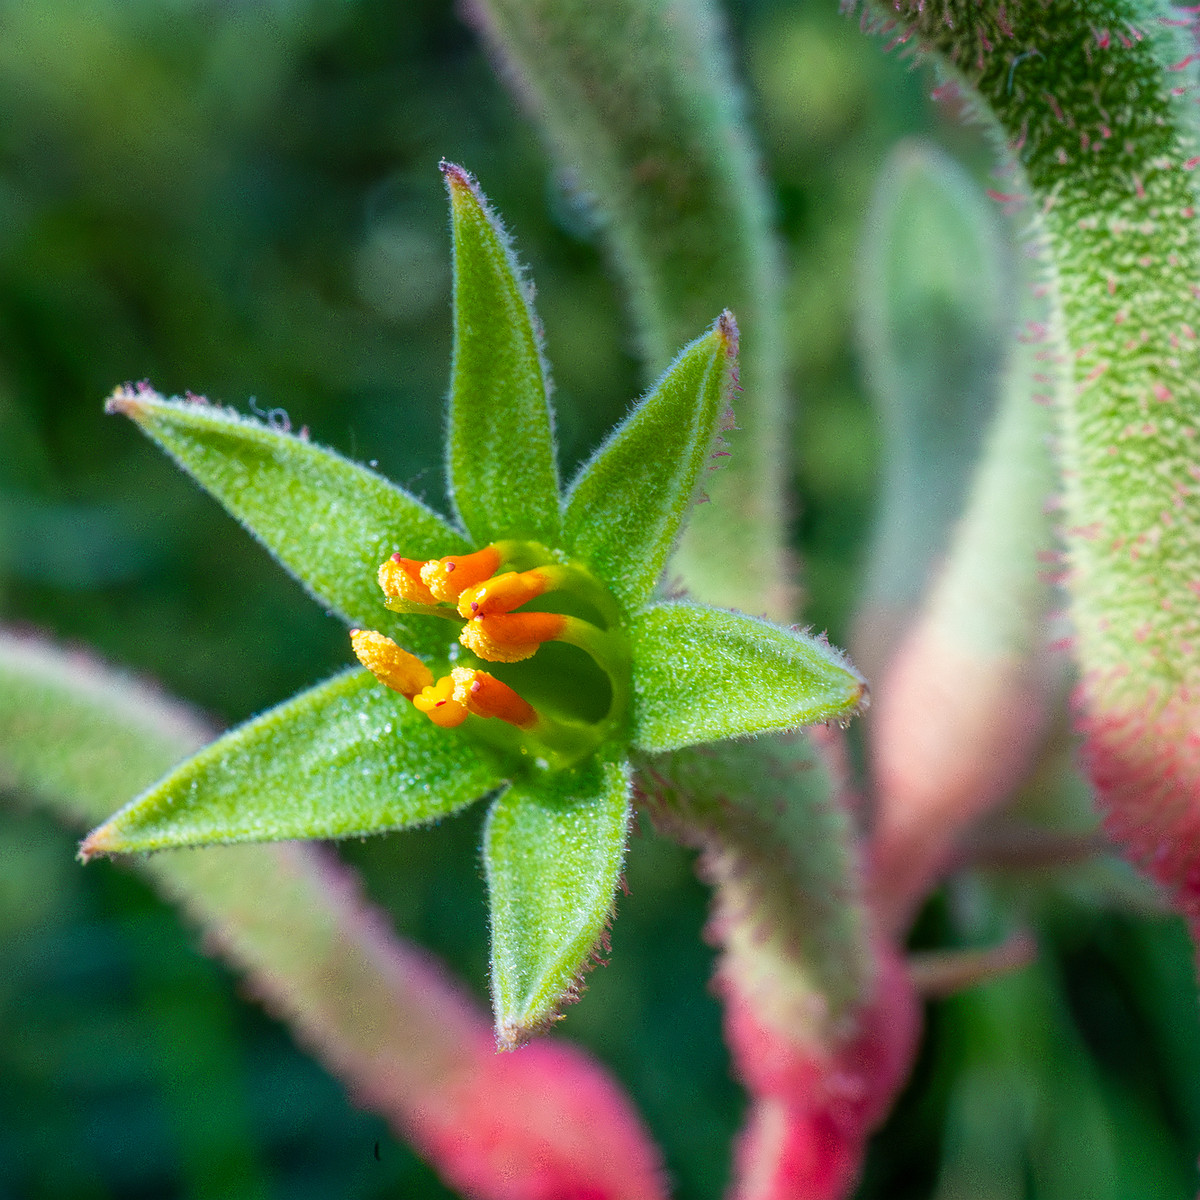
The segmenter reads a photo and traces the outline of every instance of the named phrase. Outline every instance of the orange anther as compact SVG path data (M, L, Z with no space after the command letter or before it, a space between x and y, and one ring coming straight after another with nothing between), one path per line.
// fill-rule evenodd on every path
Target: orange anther
M451 675L454 681L454 699L465 705L470 712L485 718L497 718L518 727L527 729L537 722L537 712L510 687L487 672L458 667L452 670Z
M432 683L433 679L431 671L420 659L403 649L391 639L377 632L355 629L350 634L353 650L362 665L386 686L410 698Z
M420 579L438 601L455 603L464 590L491 577L502 562L500 552L492 545L470 554L449 556L427 562L420 569Z
M465 619L509 612L543 593L553 584L550 576L543 567L521 572L506 572L464 590L458 600L458 611Z
M461 643L481 658L488 661L509 663L521 661L533 656L542 643L559 637L565 627L567 619L563 614L532 612L500 614L470 619L464 627L459 639Z
M444 728L452 728L462 724L468 716L468 708L455 697L455 682L452 676L446 676L431 685L426 687L418 694L412 697L412 702L417 709L425 714L436 724Z
M387 598L398 599L421 605L434 605L438 601L421 580L420 572L423 564L416 560L407 559L394 554L380 566L378 573L379 585Z

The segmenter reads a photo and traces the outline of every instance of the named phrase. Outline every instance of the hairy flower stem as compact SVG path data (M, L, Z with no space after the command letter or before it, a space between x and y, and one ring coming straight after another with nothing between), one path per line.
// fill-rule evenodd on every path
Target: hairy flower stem
M1199 247L1196 236L1194 72L1189 10L1113 0L1008 0L980 5L964 0L897 0L883 8L889 19L980 96L1018 170L1009 192L1027 189L1045 250L1053 298L1061 315L1069 388L1059 407L1058 445L1065 484L1062 528L1081 681L1077 702L1087 764L1113 832L1136 861L1170 889L1194 926L1200 918L1200 517L1197 507L1197 449L1200 424ZM1044 351L1052 358L1061 348L1047 341Z
M870 745L873 789L871 883L881 927L901 931L950 861L966 826L1007 797L1029 767L1051 705L1052 669L1045 648L1045 618L1050 592L1043 575L1053 536L1045 502L1055 480L1048 439L1058 372L1027 334L1028 325L1047 322L1047 304L1027 290L1025 304L1015 304L1013 258L997 219L975 182L939 151L903 143L880 178L863 256L862 351L889 449L869 596L859 619L858 659L867 658L874 682ZM968 484L968 463L978 463Z
M368 1106L381 1113L456 1189L481 1200L577 1195L618 1200L658 1200L665 1195L658 1156L626 1099L605 1071L574 1047L547 1039L518 1056L495 1054L490 1019L428 954L393 937L380 914L364 902L350 873L326 853L301 844L237 846L154 856L139 866L204 932L206 942L243 973L250 990ZM38 642L0 634L0 783L14 787L77 827L85 827L210 737L211 731L180 707L87 660Z
M736 1148L733 1200L839 1200L854 1187L868 1136L886 1112L908 1070L920 1023L911 985L896 952L872 932L872 918L864 902L850 815L844 799L837 742L829 736L782 735L719 747L702 747L646 760L638 775L656 825L678 840L700 850L698 871L715 893L708 935L721 949L715 984L725 1007L725 1031L735 1065L752 1101L747 1123Z
M741 354L741 393L734 402L737 429L727 434L730 453L702 485L714 502L698 507L670 566L700 600L782 620L792 616L784 500L785 458L781 284L765 194L720 36L720 19L708 0L467 0L466 11L496 54L503 74L539 125L580 201L594 207L594 216L626 291L649 380L663 370L683 342L728 307L745 331Z

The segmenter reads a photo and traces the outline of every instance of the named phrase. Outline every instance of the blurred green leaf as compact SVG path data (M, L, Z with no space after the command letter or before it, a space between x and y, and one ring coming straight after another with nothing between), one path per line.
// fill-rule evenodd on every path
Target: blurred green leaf
M740 614L683 603L650 606L632 619L634 710L633 744L644 751L666 751L691 744L847 718L857 710L867 686L842 655L822 640Z
M622 870L630 813L630 778L627 764L593 760L577 770L556 773L535 781L517 781L495 802L485 830L484 855L491 904L493 997L500 1045L511 1048L553 1020L558 1006L574 995L590 956L602 938L613 911L613 897Z
M915 605L965 496L968 479L999 394L1005 358L1016 328L1016 283L997 221L978 186L955 161L932 145L905 141L892 153L877 182L860 256L858 338L864 371L879 413L887 452L882 461L881 497L868 583L869 602L902 610Z
M546 369L541 352L540 329L532 309L532 287L523 279L508 238L474 180L461 168L444 162L454 237L454 348L451 377L447 461L454 504L471 536L480 544L504 537L520 537L556 543L560 525L558 482Z
M564 520L565 539L572 552L588 564L628 609L643 603L655 586L698 489L737 376L737 328L730 313L724 313L708 334L688 345L654 387L580 471L569 492Z

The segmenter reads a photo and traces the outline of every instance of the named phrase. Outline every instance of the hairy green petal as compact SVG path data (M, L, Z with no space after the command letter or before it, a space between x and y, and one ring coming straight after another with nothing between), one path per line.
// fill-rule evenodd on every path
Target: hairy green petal
M582 468L571 489L563 522L569 551L587 563L629 609L647 599L663 569L697 489L703 468L708 461L736 379L738 333L732 315L726 311L707 334L684 349L656 385Z
M500 771L464 739L429 722L407 702L382 687L366 672L355 668L309 690L220 738L128 805L90 835L81 849L84 856L206 844L308 838L332 838L404 828L436 820L475 800L501 783Z
M524 537L554 544L560 525L558 482L546 368L541 353L539 327L532 308L530 287L525 283L506 234L473 178L460 168L444 162L454 238L454 343L450 397L447 458L450 488L463 524L480 545L503 537Z
M680 602L649 607L631 622L634 696L632 742L643 751L665 751L696 743L847 718L861 705L867 686L845 659L822 639L735 613Z
M627 764L594 760L579 768L516 784L497 800L489 816L483 844L491 904L492 940L492 987L500 1046L511 1049L554 1019L557 1008L573 996L590 955L605 933L623 863L630 809L630 772Z
M376 580L378 565L397 549L412 557L436 557L468 549L461 536L415 498L377 474L303 438L270 429L230 411L195 402L165 400L151 391L121 389L108 401L108 411L128 415L248 529L324 606L347 622L384 631L413 651L444 654L446 638L427 621L412 621L386 611Z

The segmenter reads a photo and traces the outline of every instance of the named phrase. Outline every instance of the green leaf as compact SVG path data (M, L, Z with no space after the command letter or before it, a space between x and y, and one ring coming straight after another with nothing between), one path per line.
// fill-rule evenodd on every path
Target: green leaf
M590 954L604 935L623 863L630 809L630 773L627 764L594 760L576 770L560 772L534 782L518 782L497 800L489 816L484 841L484 857L491 901L493 997L500 1045L511 1049L555 1019L557 1006L573 997Z
M724 312L709 332L684 349L652 390L581 469L571 489L564 518L565 537L570 550L589 565L629 609L639 606L654 588L697 490L701 473L711 453L736 379L738 332L731 313Z
M532 308L530 287L523 278L503 228L472 177L460 167L443 162L449 194L454 245L454 338L447 448L450 489L463 524L480 545L504 537L524 537L555 544L560 526L558 483L547 374L540 343L540 328Z
M238 414L202 403L166 400L147 389L122 389L109 400L106 411L128 415L245 526L325 607L348 622L385 632L416 652L445 654L445 635L434 623L389 614L375 579L379 564L396 550L415 558L439 557L469 549L461 536L415 498L377 474L303 438L271 429Z
M861 705L867 686L842 655L823 640L736 613L689 604L673 603L650 607L635 617L631 626L634 688L632 743L643 750L663 751L697 743L848 718Z
M309 690L223 736L113 816L84 842L82 854L123 853L192 845L301 838L333 838L402 828L437 820L500 785L499 771L465 739L434 726L405 701L380 686L367 672L355 668Z
M866 588L871 605L902 614L917 604L961 508L989 418L995 409L1006 352L1014 338L1019 295L996 215L973 178L948 155L930 145L908 139L895 148L877 182L860 256L858 344L888 453L883 456L878 519ZM1030 409L1028 380L1021 399Z

